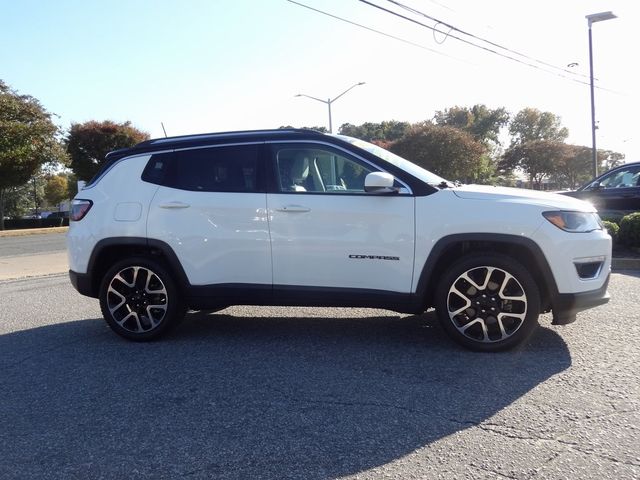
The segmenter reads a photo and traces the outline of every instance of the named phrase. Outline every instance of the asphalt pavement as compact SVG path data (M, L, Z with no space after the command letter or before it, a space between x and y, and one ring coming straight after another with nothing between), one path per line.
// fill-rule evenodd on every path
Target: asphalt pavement
M576 323L562 327L551 326L548 314L541 317L541 326L527 344L514 351L483 355L460 349L446 338L432 313L409 317L382 310L232 307L216 314L192 313L165 340L144 344L124 341L111 332L101 318L96 301L76 294L65 275L0 282L0 478L79 479L93 478L284 479L374 478L413 479L509 478L514 479L640 479L640 311L640 274L613 274L610 304L582 313Z
M32 255L36 255L63 251L66 249L65 234L59 233L53 233L51 234L44 234L0 237L0 257L6 257Z

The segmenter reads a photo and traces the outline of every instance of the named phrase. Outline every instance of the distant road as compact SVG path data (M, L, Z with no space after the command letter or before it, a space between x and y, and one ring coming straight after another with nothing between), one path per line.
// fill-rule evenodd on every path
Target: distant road
M50 234L43 234L9 237L0 237L0 257L9 257L29 255L34 255L61 252L66 250L65 237L65 233L54 233Z

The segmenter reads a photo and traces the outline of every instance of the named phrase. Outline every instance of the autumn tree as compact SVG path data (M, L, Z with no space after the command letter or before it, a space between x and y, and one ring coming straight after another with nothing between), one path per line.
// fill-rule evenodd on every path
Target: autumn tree
M569 135L568 128L562 127L560 117L550 112L543 112L534 108L525 108L519 112L514 116L509 124L509 132L512 137L511 147L513 146L536 140L546 140L558 142L563 142Z
M79 179L88 181L96 174L104 162L106 154L113 150L130 147L149 138L149 134L134 127L130 122L119 123L108 121L90 121L80 124L72 124L66 139L67 150L71 159L70 167Z
M520 144L516 144L508 149L499 163L499 170L507 172L511 172L516 169L520 169L528 175L531 185L538 189L540 189L543 180L555 173L571 154L569 146L560 141L548 140L533 140Z
M427 122L415 125L400 139L389 146L393 152L447 179L458 180L468 183L477 183L488 176L487 165L483 161L483 156L486 152L486 147L469 133L450 126L441 126Z
M65 153L57 139L59 130L52 120L52 114L45 110L38 100L28 95L21 95L0 80L0 230L4 230L5 204L9 191L15 191L30 180L43 164L64 161Z
M67 176L60 174L46 178L44 186L44 196L50 206L58 205L61 202L69 198L68 195L68 181Z

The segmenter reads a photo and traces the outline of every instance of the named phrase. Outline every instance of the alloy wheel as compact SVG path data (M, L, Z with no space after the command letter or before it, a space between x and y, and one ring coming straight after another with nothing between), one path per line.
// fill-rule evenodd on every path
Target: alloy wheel
M158 275L148 268L137 266L131 266L123 269L113 276L108 286L106 298L107 302L107 307L113 319L120 327L129 332L136 333L145 333L155 329L161 324L167 314L168 302L168 295L166 287Z
M522 326L526 318L528 304L526 292L519 281L507 271L499 268L488 266L482 266L470 269L459 275L451 285L447 297L447 307L449 318L456 329L464 336L474 341L484 343L492 343L506 340L515 334Z

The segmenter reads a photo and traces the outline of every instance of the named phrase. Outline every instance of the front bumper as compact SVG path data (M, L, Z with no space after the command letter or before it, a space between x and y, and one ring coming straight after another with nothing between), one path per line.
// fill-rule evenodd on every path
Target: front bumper
M552 300L553 316L552 324L557 325L569 324L576 320L576 314L581 311L601 305L606 304L610 299L607 289L610 278L609 273L604 283L599 289L585 292L566 294L559 294Z

